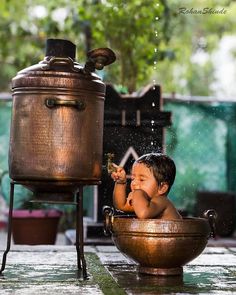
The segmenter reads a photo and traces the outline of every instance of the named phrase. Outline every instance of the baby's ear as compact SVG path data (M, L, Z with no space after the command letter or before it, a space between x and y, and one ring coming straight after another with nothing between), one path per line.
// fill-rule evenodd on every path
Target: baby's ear
M166 182L162 182L160 185L158 191L159 189L159 194L164 195L162 194L166 194L169 188L169 186Z

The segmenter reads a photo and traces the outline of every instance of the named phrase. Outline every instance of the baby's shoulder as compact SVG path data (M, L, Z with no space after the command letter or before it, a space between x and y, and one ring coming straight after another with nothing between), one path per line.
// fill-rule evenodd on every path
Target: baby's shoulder
M152 199L152 201L158 204L168 204L170 202L168 198L166 197L168 196L154 196Z

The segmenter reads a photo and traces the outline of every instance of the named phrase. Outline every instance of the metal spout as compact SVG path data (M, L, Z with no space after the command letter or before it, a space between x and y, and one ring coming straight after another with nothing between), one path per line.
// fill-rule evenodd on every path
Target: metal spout
M86 73L90 73L95 71L95 69L100 70L101 70L105 67L104 66L111 64L116 60L116 56L114 52L111 49L107 48L99 48L97 49L96 49L89 51L87 55L88 59L84 67L84 72Z

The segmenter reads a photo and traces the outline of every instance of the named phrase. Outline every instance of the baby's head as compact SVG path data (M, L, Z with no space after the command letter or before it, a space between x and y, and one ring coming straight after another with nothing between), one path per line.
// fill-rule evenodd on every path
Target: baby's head
M143 164L150 169L157 182L157 183L159 187L162 183L166 183L168 185L168 189L167 193L169 192L174 182L176 173L176 167L174 161L169 157L168 156L161 153L150 153L142 156L137 159L134 164L136 163Z

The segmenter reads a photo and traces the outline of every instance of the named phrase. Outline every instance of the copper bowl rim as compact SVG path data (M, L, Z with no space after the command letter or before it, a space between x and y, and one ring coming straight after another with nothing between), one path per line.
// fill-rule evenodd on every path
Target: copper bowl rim
M135 217L123 216L113 216L111 222L111 230L113 235L121 235L126 234L133 235L142 233L144 235L171 235L194 236L201 236L208 237L210 236L211 230L208 220L204 218L192 217L185 217L182 219L171 220L155 219L140 219Z

